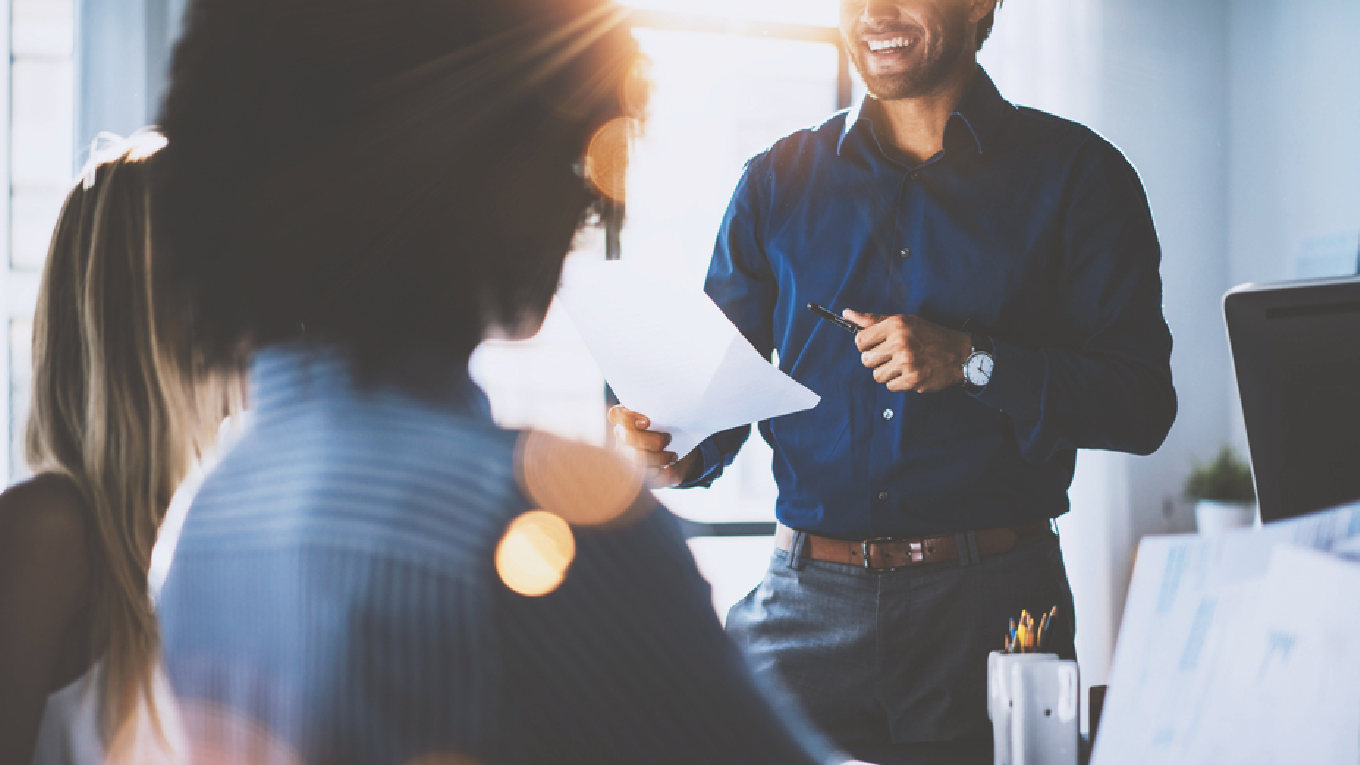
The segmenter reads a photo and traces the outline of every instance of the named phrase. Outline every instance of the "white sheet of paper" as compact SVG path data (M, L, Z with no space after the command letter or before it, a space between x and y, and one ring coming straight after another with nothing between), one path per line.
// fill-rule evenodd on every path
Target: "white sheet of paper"
M1360 762L1360 608L1360 565L1327 554L1288 545L1276 546L1267 571L1248 607L1242 611L1232 639L1213 656L1215 680L1204 700L1201 719L1186 748L1186 761L1197 763L1347 765Z
M815 407L821 398L764 359L702 290L682 288L623 262L569 262L558 296L621 404L650 418L654 429L673 436L668 449L683 457L712 433Z
M1206 732L1205 711L1235 667L1220 660L1235 648L1243 625L1252 619L1273 549L1282 543L1329 551L1360 535L1360 504L1254 529L1235 530L1214 536L1188 535L1146 538L1140 546L1110 676L1108 694L1092 759L1093 765L1117 765L1154 762L1168 765L1198 763Z

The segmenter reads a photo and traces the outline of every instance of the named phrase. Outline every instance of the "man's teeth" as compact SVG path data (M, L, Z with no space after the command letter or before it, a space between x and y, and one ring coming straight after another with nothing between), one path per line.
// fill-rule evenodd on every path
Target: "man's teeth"
M879 40L868 40L867 44L870 50L874 52L879 52L890 49L907 47L910 43L909 39L902 37L891 38L893 39Z

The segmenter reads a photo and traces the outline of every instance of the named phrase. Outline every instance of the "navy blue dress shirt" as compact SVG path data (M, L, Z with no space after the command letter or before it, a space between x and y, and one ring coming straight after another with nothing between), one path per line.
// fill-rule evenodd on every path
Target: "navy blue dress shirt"
M1175 418L1176 400L1170 373L1171 336L1162 314L1159 247L1146 197L1136 172L1117 149L1084 126L1007 102L980 70L947 124L942 152L915 167L893 148L870 100L781 140L749 162L723 219L705 290L763 355L777 354L779 368L822 396L818 407L760 423L761 434L772 447L779 520L797 529L848 539L953 532L1055 517L1065 512L1078 447L1148 454L1159 447ZM943 326L982 334L993 340L995 368L988 386L974 395L957 386L935 393L891 392L863 366L852 335L806 310L808 302L884 315L916 315ZM707 485L729 464L749 434L749 426L720 433L702 443L703 473L689 485Z

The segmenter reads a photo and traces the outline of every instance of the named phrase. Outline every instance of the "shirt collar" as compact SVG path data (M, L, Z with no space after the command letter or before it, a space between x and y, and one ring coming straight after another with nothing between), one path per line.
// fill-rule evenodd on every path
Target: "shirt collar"
M968 138L981 155L992 140L1005 117L1014 107L1001 96L994 83L980 66L976 75L953 112L946 127L946 141L951 140L951 133L962 131L962 135ZM873 109L866 108L872 96L867 94L849 109L837 147L837 155L841 154L845 141L860 122L864 122L867 129L871 129Z
M837 146L837 156L841 155L845 141L850 134L862 120L867 123L871 123L869 117L864 113L866 105L871 97L867 93L849 108Z
M267 346L258 350L252 359L250 377L251 408L258 412L268 412L294 405L304 400L320 398L349 398L366 389L380 397L395 395L414 398L432 406L463 412L479 419L491 420L490 404L485 394L470 377L466 366L442 355L417 351L402 355L373 379L365 382L355 374L349 354L338 346L293 342Z

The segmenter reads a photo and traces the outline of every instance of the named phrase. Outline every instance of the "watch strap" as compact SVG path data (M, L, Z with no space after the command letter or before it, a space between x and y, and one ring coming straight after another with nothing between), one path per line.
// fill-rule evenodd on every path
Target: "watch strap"
M974 353L984 353L994 357L994 346L991 338L985 335L969 332L970 341L972 348L970 356Z

